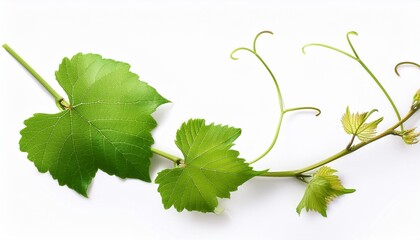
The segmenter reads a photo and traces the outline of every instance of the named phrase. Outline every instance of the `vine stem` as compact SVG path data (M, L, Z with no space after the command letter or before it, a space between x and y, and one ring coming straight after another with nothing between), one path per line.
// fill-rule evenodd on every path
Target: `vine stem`
M241 47L236 49L232 51L231 55L230 55L233 60L239 60L233 55L238 51L247 51L251 53L260 61L267 71L272 79L274 83L276 89L279 109L279 117L276 128L275 133L272 140L270 144L265 151L253 160L248 163L252 164L263 158L272 150L276 143L279 136L285 113L294 111L303 110L313 110L317 111L316 117L322 112L318 108L312 107L298 107L294 108L284 109L284 104L281 91L279 85L275 76L269 66L257 52L257 40L262 34L267 33L273 35L272 31L262 31L255 36L253 43L253 48L251 49L245 47Z
M382 91L388 100L392 107L399 121L400 119L401 121L401 116L394 102L388 93L380 82L377 78L372 72L364 63L359 57L357 60L359 63L371 77L376 83ZM402 131L404 131L404 128L402 124L400 126Z
M57 93L44 79L18 54L9 46L5 43L2 47L14 58L46 89L53 97L56 103L60 110L63 110L69 107L69 104L64 100L62 96ZM175 164L179 164L183 159L170 154L163 151L155 148L151 148L151 151L156 154L161 156L175 163Z
M264 66L269 73L275 85L278 98L278 102L280 115L276 129L275 134L271 143L267 149L259 156L257 158L250 162L250 164L252 164L258 161L267 155L272 149L274 147L280 133L281 128L284 116L284 108L282 96L280 89L280 88L274 74L273 73L269 67L265 62L256 52L252 51L252 52ZM256 49L255 45L255 41L254 44L254 49Z
M351 41L349 36L352 35L358 36L357 32L351 31L346 34L346 38L349 45L354 55L342 50L329 45L317 43L313 43L309 44L303 46L302 51L305 55L305 48L311 46L317 46L322 47L336 51L354 60L360 64L363 68L370 76L378 86L381 90L391 105L399 121L401 120L401 116L394 102L391 97L383 86L378 79L373 73L361 59L358 55ZM401 123L400 127L402 132L403 130L404 132L404 127Z
M65 102L63 97L54 90L31 66L18 54L9 46L5 43L2 47L16 60L45 88L53 97L55 101L57 106L60 110L64 110L65 108L69 106L69 104Z
M345 156L361 148L382 138L389 135L393 135L396 129L409 119L414 113L418 111L419 107L412 107L405 117L380 134L373 138L368 141L360 143L350 147L351 148L346 148L331 156L323 160L303 168L289 171L271 172L267 172L259 176L268 177L298 177L304 173L320 167L329 163Z

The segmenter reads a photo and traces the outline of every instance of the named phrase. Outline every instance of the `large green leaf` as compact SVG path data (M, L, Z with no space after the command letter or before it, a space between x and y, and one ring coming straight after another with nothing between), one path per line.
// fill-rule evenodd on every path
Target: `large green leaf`
M343 187L340 180L338 176L334 175L337 171L328 167L323 166L316 172L310 182L309 182L303 197L296 210L300 214L304 207L307 211L313 210L319 212L322 216L326 217L327 213L326 212L328 203L338 196L349 193L352 193L356 190L352 189L347 189Z
M230 198L230 192L237 190L237 187L253 177L262 173L253 170L244 160L238 157L239 153L231 149L234 141L241 134L241 130L231 127L211 124L206 126L204 119L195 119L183 124L176 134L176 144L183 154L185 160L179 164L176 168L163 170L158 175L155 182L159 184L158 191L160 192L164 206L167 209L173 206L179 211L186 209L190 211L195 210L203 212L213 212L218 204L217 197L222 198Z
M87 188L99 168L111 175L115 175L124 178L135 178L150 182L149 170L152 144L151 130L157 125L151 115L159 105L168 101L158 94L154 88L139 80L137 75L129 71L130 65L112 60L104 59L100 55L88 54L77 54L72 59L64 58L56 74L56 78L68 96L70 106L63 111L56 114L36 114L25 121L26 128L21 131L20 150L28 153L28 159L32 161L40 172L50 172L53 178L57 179L60 185L66 185L87 197Z

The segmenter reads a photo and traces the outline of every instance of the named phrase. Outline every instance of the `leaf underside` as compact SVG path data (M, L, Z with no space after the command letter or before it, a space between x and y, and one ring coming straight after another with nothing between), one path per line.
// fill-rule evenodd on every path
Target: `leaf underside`
M383 119L383 117L371 122L367 123L366 122L371 113L377 110L374 110L370 112L356 113L354 114L350 113L349 107L347 107L346 112L341 119L342 123L344 129L347 134L354 135L359 138L360 141L364 142L368 141L373 138L376 134L376 129L378 125Z
M355 189L347 189L343 187L340 180L338 176L334 175L337 171L328 167L323 166L316 172L310 182L309 182L303 197L296 210L299 215L304 207L308 211L315 211L319 212L322 216L327 217L326 209L327 211L327 205L335 198L344 194L351 193L355 192Z
M55 114L35 114L23 123L27 126L21 131L20 150L28 153L28 159L33 162L40 172L44 173L48 171L62 185L66 185L81 194L87 197L87 190L98 169L121 178L134 178L150 182L149 170L152 144L151 130L157 126L156 122L151 115L158 106L168 102L151 87L144 82L140 81L137 75L129 71L130 65L112 60L104 59L99 55L91 54L78 54L70 59L64 58L56 74L56 79L68 96L70 108Z
M158 191L160 192L164 206L167 209L173 206L179 211L183 211L185 209L189 211L213 212L218 204L217 197L222 198L230 198L230 192L237 190L237 187L253 177L263 173L255 171L242 159L238 157L239 152L231 149L233 142L241 135L241 130L231 127L211 124L206 126L204 119L193 119L183 124L176 134L176 144L183 154L185 161L175 168L161 171L156 178L156 183L159 184Z

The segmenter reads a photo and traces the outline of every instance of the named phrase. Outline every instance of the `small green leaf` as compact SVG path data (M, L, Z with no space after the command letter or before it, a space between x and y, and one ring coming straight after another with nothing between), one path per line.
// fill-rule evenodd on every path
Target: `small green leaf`
M62 185L66 185L87 197L87 188L99 168L111 175L116 175L122 178L135 178L150 182L149 170L152 144L151 130L157 125L151 115L159 105L168 102L153 88L140 80L137 75L129 71L130 65L112 60L104 59L100 55L88 54L77 54L72 59L64 58L56 74L57 80L68 96L70 105L64 111L54 114L36 114L24 122L26 126L21 132L20 150L28 153L28 157L42 173L48 172Z
M204 212L214 212L218 204L217 197L222 198L230 198L230 192L237 190L237 187L253 177L263 173L255 171L242 159L238 157L239 152L231 149L233 142L241 135L241 130L231 127L211 124L206 126L205 120L199 119L194 119L182 124L176 135L176 144L183 154L185 160L173 169L167 169L160 172L156 179L156 183L159 184L158 191L160 192L164 206L167 209L173 206L179 211L186 209L190 211L194 210Z
M372 113L378 110L374 110L367 112L352 114L350 112L349 107L347 107L346 112L341 119L343 127L346 133L353 135L359 138L360 141L364 142L368 141L374 137L376 133L376 129L378 125L383 119L382 117L374 121L367 123L365 123L369 117Z
M345 189L342 185L340 179L333 173L337 172L337 171L328 167L322 166L314 175L310 182L309 182L303 197L296 210L300 214L303 208L305 208L307 212L310 211L315 211L319 212L322 216L326 217L327 215L326 211L328 203L338 196L349 193L353 193L356 189Z

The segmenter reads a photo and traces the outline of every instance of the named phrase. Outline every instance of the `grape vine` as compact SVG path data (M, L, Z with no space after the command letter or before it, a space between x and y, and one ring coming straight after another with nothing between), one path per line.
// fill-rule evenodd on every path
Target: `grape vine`
M67 95L67 100L56 92L28 63L6 44L2 46L15 59L53 96L59 111L53 114L36 113L25 121L25 127L21 132L20 151L28 153L28 158L42 174L48 172L61 185L65 185L87 198L90 184L98 170L123 178L133 178L148 182L152 181L149 170L151 157L154 153L173 162L174 167L160 171L155 179L165 209L173 207L178 211L219 212L218 198L230 198L230 193L246 182L255 177L291 177L308 184L296 211L300 214L302 210L315 211L326 217L328 203L335 198L356 191L344 187L335 170L325 165L331 162L344 157L376 141L388 136L400 137L406 144L416 144L420 135L414 128L405 129L404 124L420 109L420 90L415 93L410 110L402 115L388 92L358 54L350 39L358 34L353 31L347 33L346 37L351 53L323 43L311 43L302 47L303 54L310 47L321 47L335 51L356 61L368 74L377 85L391 106L397 118L396 122L377 134L377 126L382 122L383 117L372 119L376 109L365 112L351 112L348 106L341 119L345 134L351 135L348 144L341 150L324 159L298 169L284 171L256 170L251 165L261 160L274 148L279 137L285 114L297 111L314 111L317 117L322 111L314 106L303 106L286 108L280 86L273 72L257 50L257 42L262 35L272 35L272 31L262 31L255 36L251 48L240 47L232 51L230 58L238 61L237 52L247 52L256 57L271 77L277 94L279 113L277 125L270 145L253 160L247 161L233 148L234 142L241 134L241 129L225 125L209 124L203 119L189 119L180 126L175 137L175 142L183 157L175 156L153 146L154 141L151 132L158 124L151 114L161 105L169 102L152 87L139 79L135 73L131 72L129 64L105 58L99 55L78 53L71 58L64 58L56 74L56 79ZM420 68L418 63L406 61L395 65L395 73L399 76L399 69L403 64Z

